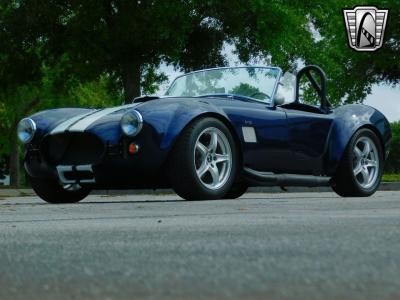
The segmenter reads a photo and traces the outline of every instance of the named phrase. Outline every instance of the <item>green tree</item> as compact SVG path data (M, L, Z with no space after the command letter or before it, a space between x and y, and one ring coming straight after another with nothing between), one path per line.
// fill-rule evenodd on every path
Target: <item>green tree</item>
M316 64L321 66L329 76L328 89L331 102L335 104L346 103L362 102L370 92L373 84L385 83L395 85L400 83L400 8L398 0L364 1L362 5L376 5L381 9L386 8L390 9L383 47L376 52L357 52L348 47L347 36L344 24L342 9L360 5L360 1L352 0L275 1L261 1L253 0L250 5L256 13L258 22L249 33L251 37L247 37L249 44L239 42L238 48L242 53L242 58L246 59L253 54L261 53L265 57L270 57L273 64L283 66L284 70L295 70L297 65L300 60L305 64ZM282 33L271 39L271 31ZM275 18L270 18L271 13Z
M76 80L70 79L68 85L61 89L57 86L58 79L57 74L58 72L50 68L44 68L43 72L43 76L41 80L24 84L15 87L11 90L0 90L0 157L8 156L10 171L11 183L14 187L19 185L19 163L20 159L19 154L18 143L16 139L16 125L22 117L34 111L65 106L82 107L103 107L116 105L122 102L122 96L110 91L109 80L106 76L100 76L97 80L83 83Z
M240 84L234 87L229 93L238 95L249 96L257 96L257 94L261 93L259 89L258 88L247 83L240 83Z
M396 122L391 124L392 133L392 137L391 150L387 162L386 160L385 168L385 172L388 173L400 173L400 122Z
M337 103L340 101L346 103L362 102L371 91L372 84L386 83L394 85L400 83L400 9L398 0L364 1L362 5L374 5L381 9L386 8L390 9L384 41L383 47L376 52L357 52L349 48L347 41L347 35L345 31L342 12L342 8L351 8L361 3L354 0L350 1L339 0L317 1L310 8L310 19L323 38L313 44L314 51L309 52L305 57L306 63L313 62L322 65L326 70L331 80L331 86L330 90L331 98Z
M115 94L123 90L125 102L140 94L140 87L145 92L155 92L158 83L165 81L165 75L155 72L158 66L163 60L178 65L178 61L183 60L187 69L202 66L206 67L224 62L220 51L223 44L223 38L219 30L201 21L205 18L199 10L195 10L196 3L189 1L104 1L86 0L70 1L58 0L50 1L44 0L32 1L15 0L0 3L0 76L1 130L3 142L0 151L10 153L11 184L18 184L18 155L15 131L17 123L22 117L36 110L51 106L55 107L69 105L81 106L87 104L88 93L96 92L91 84L99 84L99 78L105 79L112 86ZM207 45L196 45L196 41L201 41ZM53 104L50 99L57 99Z
M71 72L83 80L92 79L100 74L107 73L123 86L125 100L130 101L136 96L140 95L141 83L149 87L155 82L166 79L161 74L157 74L155 70L163 60L172 63L182 61L188 66L210 65L221 61L220 52L212 49L222 49L223 39L216 29L207 27L202 21L204 17L196 7L196 3L192 1L173 0L169 1L132 1L122 0L108 1L86 0L69 1L59 0L50 1L46 0L36 1L18 1L19 5L14 8L16 14L22 14L28 21L29 30L39 39L43 40L43 48L46 54L46 61L56 62L61 54L68 53L72 58L70 67L66 71ZM195 50L195 55L187 54Z
M20 18L19 14L14 13L18 3L12 1L8 3L2 1L0 5L0 113L0 134L1 141L0 148L0 152L8 151L10 154L9 163L10 167L11 183L14 185L18 185L19 158L17 140L15 133L16 126L19 118L17 117L28 113L34 109L38 103L38 99L36 94L36 90L30 87L36 82L40 81L41 75L41 66L42 62L39 49L35 40L31 38L30 32L22 29L26 24L26 20Z
M57 60L51 61L47 60L46 43L46 38L37 34L34 27L30 27L36 17L19 1L1 2L0 7L0 130L0 157L7 157L12 185L19 186L19 165L20 159L16 131L16 126L21 118L35 111L51 107L58 107L66 105L78 106L87 105L93 106L102 104L101 99L107 98L103 95L97 95L96 99L86 91L91 88L94 94L104 90L104 81L113 82L107 77L93 76L93 83L83 83L70 71L72 64L68 54L64 53L58 56ZM113 99L118 99L117 95L113 95ZM79 96L85 93L85 97Z
M241 59L245 61L263 55L268 58L272 55L273 60L283 67L290 67L295 63L297 58L305 55L306 47L311 45L313 41L309 28L309 20L305 17L308 11L307 1L213 0L206 1L200 0L143 1L111 0L102 1L92 0L78 0L74 1L54 0L14 1L18 5L10 5L10 14L17 18L24 19L26 24L17 25L27 33L20 32L12 26L16 34L40 43L47 65L58 61L60 56L68 53L73 59L65 70L84 80L90 79L104 73L108 74L122 85L126 102L140 94L141 83L151 85L151 81L161 81L165 78L154 70L164 61L186 71L200 68L224 65L226 60L221 53L225 42L235 44Z

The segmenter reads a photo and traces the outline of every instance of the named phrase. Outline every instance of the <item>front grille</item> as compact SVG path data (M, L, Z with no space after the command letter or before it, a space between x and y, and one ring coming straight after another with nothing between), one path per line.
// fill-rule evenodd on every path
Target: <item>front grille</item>
M43 141L41 149L45 160L52 165L73 165L94 164L100 161L103 156L105 151L105 147L103 143L99 138L92 134L86 133L64 133L60 134L47 136Z

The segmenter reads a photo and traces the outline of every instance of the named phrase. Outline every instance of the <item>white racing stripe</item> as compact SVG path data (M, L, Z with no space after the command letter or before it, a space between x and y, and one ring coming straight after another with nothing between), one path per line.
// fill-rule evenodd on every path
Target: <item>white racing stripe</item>
M85 131L88 127L96 121L105 116L112 113L123 109L136 107L139 103L134 103L136 104L131 104L110 108L95 111L91 111L91 112L78 115L62 123L52 130L50 134L54 135L55 134L62 133L66 131L77 132L81 132Z
M133 104L125 105L117 107L109 108L101 110L82 119L74 124L70 127L69 127L68 131L73 132L83 132L93 123L107 115L123 109L136 107L139 104L135 103L137 104Z
M97 111L89 111L91 112L87 113L80 114L71 118L66 121L63 122L53 129L50 134L52 135L62 133L66 130L72 125L82 119L90 115L95 113Z

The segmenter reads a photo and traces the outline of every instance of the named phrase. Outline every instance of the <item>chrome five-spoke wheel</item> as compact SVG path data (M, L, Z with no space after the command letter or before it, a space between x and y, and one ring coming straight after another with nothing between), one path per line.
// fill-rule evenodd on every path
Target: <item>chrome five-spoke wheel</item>
M378 188L380 183L384 162L383 149L378 136L371 130L367 128L362 128L354 134L350 141L348 146L343 154L342 158L332 182L332 187L336 193L344 197L364 197L372 195Z
M353 151L354 155L353 162L353 173L357 181L361 187L367 189L374 185L378 177L379 173L379 156L377 148L375 144L369 137L363 136L358 139L355 144Z
M196 171L198 178L204 186L210 189L218 189L226 183L230 175L232 167L232 153L230 145L226 136L222 131L214 127L210 127L201 132L195 144L194 160Z
M168 177L172 187L178 195L185 199L192 200L207 200L220 199L226 196L231 190L237 178L240 160L235 139L228 127L221 121L212 117L204 117L189 124L176 143L171 152L168 163Z

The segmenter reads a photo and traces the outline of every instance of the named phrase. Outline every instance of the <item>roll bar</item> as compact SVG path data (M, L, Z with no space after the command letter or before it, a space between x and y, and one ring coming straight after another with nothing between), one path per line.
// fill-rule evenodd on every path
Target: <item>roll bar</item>
M296 79L295 102L299 103L299 97L300 81L305 74L318 94L321 100L321 109L325 110L329 110L331 106L327 98L327 94L326 87L327 78L325 72L318 66L314 65L310 65L301 69L297 74ZM320 86L312 74L311 71L313 71L319 75L321 84Z

